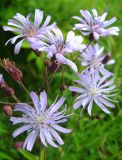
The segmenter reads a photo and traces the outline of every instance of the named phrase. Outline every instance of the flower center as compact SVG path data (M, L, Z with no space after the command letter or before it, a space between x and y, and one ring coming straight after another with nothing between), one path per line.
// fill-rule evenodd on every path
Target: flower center
M89 95L94 96L98 93L98 89L96 88L89 88Z
M91 65L95 68L99 68L100 64L100 63L99 59L95 59L97 58L93 59L91 62Z
M26 36L31 37L35 36L37 32L37 30L34 26L30 25L28 29L26 31Z

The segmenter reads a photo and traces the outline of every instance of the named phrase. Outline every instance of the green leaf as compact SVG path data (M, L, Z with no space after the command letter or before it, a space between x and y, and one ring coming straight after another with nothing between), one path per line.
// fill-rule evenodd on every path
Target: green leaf
M27 151L22 149L20 149L19 152L28 160L38 160L38 157Z
M14 160L5 153L1 152L0 152L0 160Z

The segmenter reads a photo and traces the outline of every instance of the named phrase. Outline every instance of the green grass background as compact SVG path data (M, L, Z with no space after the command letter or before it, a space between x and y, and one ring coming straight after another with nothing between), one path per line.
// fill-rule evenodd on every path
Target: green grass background
M12 60L16 61L17 66L23 71L23 80L29 91L33 90L37 91L43 86L44 80L43 72L44 66L41 60L35 56L25 43L24 44L19 55L14 56L13 51L13 45L4 46L5 42L14 34L7 32L3 32L2 26L7 24L7 20L17 13L17 12L26 15L31 12L34 13L35 8L38 8L44 10L45 17L48 14L52 16L52 21L56 21L58 25L62 30L65 36L68 31L72 30L73 25L76 21L70 18L74 15L80 15L79 12L80 9L84 9L91 10L92 8L96 8L100 14L104 11L108 12L108 19L114 16L116 16L118 20L116 23L116 26L120 27L120 36L117 37L113 36L114 37L101 38L99 43L105 47L105 52L112 51L112 57L116 60L116 64L107 68L111 71L114 72L115 80L118 89L116 98L119 102L114 110L111 111L111 115L105 115L102 111L98 109L93 111L95 115L99 115L101 119L91 118L85 115L79 120L80 109L76 113L69 121L69 123L65 126L73 128L73 133L70 135L62 135L65 145L58 149L48 148L47 155L48 160L122 160L122 102L122 37L121 33L122 25L122 0L25 0L0 0L0 58L9 58ZM13 148L13 143L18 140L24 140L26 136L26 133L19 137L15 139L11 137L13 130L18 126L12 126L10 122L8 117L4 114L2 110L2 106L0 106L0 160L38 160L39 146L38 140L31 153L22 150L18 151ZM59 89L61 81L61 75L59 71L54 77L49 94L49 104L53 101L57 94L61 96ZM4 73L6 80L11 87L15 88L16 94L22 101L28 101L28 98L26 94L3 70L4 69L0 68L0 73ZM65 74L65 84L68 86L73 84L73 80L77 78L72 70L68 70ZM66 90L63 95L67 97L66 103L67 102L69 108L72 108L72 104L74 100L70 92ZM8 98L2 90L0 90L0 100L5 101L12 101L12 99ZM42 154L43 156L43 149Z

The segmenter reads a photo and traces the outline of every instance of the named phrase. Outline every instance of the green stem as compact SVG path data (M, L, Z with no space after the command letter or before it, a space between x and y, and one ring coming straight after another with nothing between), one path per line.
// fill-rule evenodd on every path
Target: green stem
M26 93L30 96L30 95L27 89L21 80L19 81L17 81L20 86L24 89Z
M42 153L41 155L42 151L42 142L40 145L39 158L39 160L42 160Z
M44 160L48 159L47 158L47 149L48 148L44 147Z

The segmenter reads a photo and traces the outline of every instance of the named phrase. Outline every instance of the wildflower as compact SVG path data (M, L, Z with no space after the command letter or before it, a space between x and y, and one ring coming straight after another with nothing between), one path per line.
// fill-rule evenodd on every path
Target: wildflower
M116 86L111 84L113 83L113 81L112 79L108 81L106 81L106 77L104 77L98 80L93 75L89 75L88 72L86 75L80 74L78 75L80 79L81 80L76 80L76 81L80 86L81 87L77 87L73 86L69 87L70 90L81 94L77 97L74 105L74 109L78 109L81 105L83 106L83 110L87 107L88 112L91 117L91 112L93 105L93 103L97 103L95 104L100 107L105 113L109 114L111 112L105 107L114 108L115 108L115 105L110 102L114 100L112 100L108 97L112 97L116 95L117 94L110 93L116 91L114 90Z
M105 69L105 65L110 65L116 62L112 59L111 61L110 58L110 53L109 53L105 55L103 53L104 48L102 47L101 49L98 44L96 44L93 46L89 45L83 53L81 53L82 61L82 66L86 66L87 68L82 72L86 72L84 71L88 70L90 74L95 74L95 77L99 79L101 74L106 77L108 77L112 76L112 73Z
M75 51L83 51L81 50L85 48L85 45L81 44L83 40L84 39L80 36L75 36L74 32L70 31L67 35L66 41L65 41L62 33L60 29L56 28L52 28L50 31L48 30L46 35L44 36L40 36L41 38L41 40L37 39L38 40L34 40L30 38L31 47L34 49L38 49L39 51L43 51L47 53L47 57L50 58L52 58L54 61L55 59L57 60L62 64L66 64L72 68L75 72L77 72L77 68L75 64L70 60L65 57L68 53L71 53ZM43 42L42 40L43 38Z
M15 54L18 54L20 50L22 44L24 40L27 40L28 42L28 38L38 37L37 36L37 35L46 33L46 31L52 27L53 27L57 24L54 23L50 25L49 24L51 17L52 16L47 16L46 20L45 21L41 27L40 26L41 22L42 24L43 16L43 11L42 11L38 9L36 9L35 12L35 18L33 24L30 19L31 15L30 13L27 17L26 17L19 13L18 13L11 19L9 19L8 24L10 26L5 26L3 27L4 31L11 31L17 33L19 33L19 35L15 36L7 41L6 44L7 45L10 41L13 45L15 43L17 39L21 38L21 39L15 46L14 50Z
M39 135L40 139L43 144L43 145L47 147L47 143L54 147L58 147L58 145L53 141L56 141L59 145L63 145L64 143L63 141L57 132L58 131L64 133L70 133L71 131L70 129L66 129L60 126L59 124L61 124L67 121L67 116L64 115L65 111L66 113L66 108L62 111L59 112L58 110L63 104L65 100L65 98L63 97L58 100L58 102L55 101L48 109L47 106L47 96L44 90L40 95L40 100L38 97L35 92L31 92L30 95L32 99L34 106L34 108L27 104L23 103L18 103L15 107L15 111L17 111L22 112L23 116L24 117L11 117L11 119L10 119L13 123L14 124L24 123L24 125L13 132L13 137L15 137L26 131L29 131L29 134L26 139L24 143L23 148L25 148L30 151L32 150L33 146L38 135Z
M116 17L114 17L111 19L106 21L105 19L106 19L107 14L106 12L104 13L100 16L98 14L96 10L97 9L92 9L92 14L87 10L83 11L85 10L80 10L80 12L83 17L83 18L76 16L73 17L73 18L78 20L81 23L75 24L74 29L80 30L81 34L85 35L89 35L90 40L98 40L100 36L103 37L107 36L108 35L118 35L119 29L118 27L113 27L107 28L116 21Z

